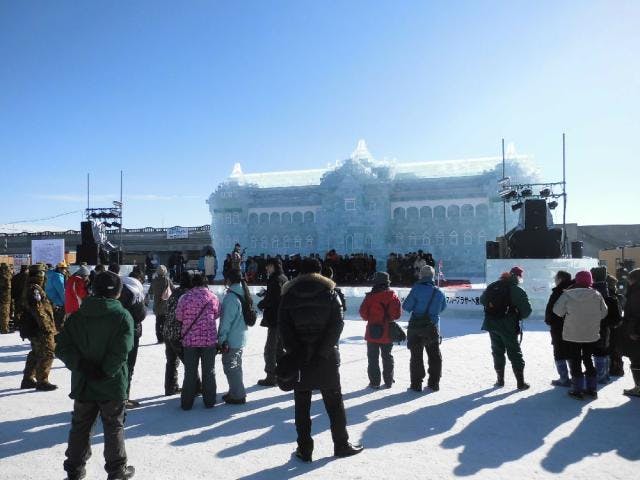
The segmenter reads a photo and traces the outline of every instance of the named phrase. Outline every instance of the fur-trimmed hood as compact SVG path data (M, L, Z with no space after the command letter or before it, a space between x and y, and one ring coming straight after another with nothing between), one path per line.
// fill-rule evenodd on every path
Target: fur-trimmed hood
M285 283L282 288L282 296L287 295L294 288L296 296L305 297L311 297L315 296L323 290L332 291L336 286L335 282L317 273L310 274L301 274L292 280Z

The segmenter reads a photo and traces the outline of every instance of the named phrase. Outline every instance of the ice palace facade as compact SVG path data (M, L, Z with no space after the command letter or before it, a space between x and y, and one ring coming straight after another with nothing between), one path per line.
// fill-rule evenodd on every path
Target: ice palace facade
M497 193L498 182L502 177L502 157L487 157L459 160L406 163L374 160L363 139L349 158L325 169L256 173L243 173L240 164L236 164L230 177L219 185L207 200L212 218L212 241L218 255L222 256L231 250L236 242L246 247L248 255L274 255L324 253L334 248L339 254L365 253L376 256L379 265L384 265L389 252L405 253L422 249L443 262L443 270L449 278L484 278L485 260L485 242L503 234L503 204ZM507 150L506 173L514 183L527 183L537 180L539 172L529 156L516 155L513 148ZM507 230L517 224L517 216L507 207Z

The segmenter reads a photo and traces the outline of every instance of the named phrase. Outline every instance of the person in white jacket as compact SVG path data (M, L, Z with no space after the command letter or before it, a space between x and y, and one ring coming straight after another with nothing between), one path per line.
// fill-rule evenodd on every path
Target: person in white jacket
M593 363L592 356L595 345L600 337L600 328L601 320L606 317L608 310L604 300L600 293L591 288L593 281L591 273L587 271L581 271L576 274L574 287L565 291L560 297L553 308L554 314L564 318L564 323L562 336L567 345L571 375L572 387L569 391L569 395L575 398L582 399L586 395L597 399L597 373ZM585 367L586 381L582 369L583 362Z

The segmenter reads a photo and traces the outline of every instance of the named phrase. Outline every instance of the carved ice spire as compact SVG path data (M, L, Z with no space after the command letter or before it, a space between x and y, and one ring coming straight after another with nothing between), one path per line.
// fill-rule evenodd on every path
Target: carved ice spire
M230 178L234 179L238 179L242 178L244 174L243 173L242 168L240 162L236 163L235 162L232 172L230 176Z
M371 159L372 157L367 147L365 139L360 139L357 144L356 148L350 157L353 159Z

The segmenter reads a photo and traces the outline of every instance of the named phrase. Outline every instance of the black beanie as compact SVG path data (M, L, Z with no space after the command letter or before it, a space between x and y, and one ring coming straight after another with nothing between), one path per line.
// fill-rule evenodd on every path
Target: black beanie
M122 281L118 275L109 271L98 273L95 278L92 286L94 295L96 296L110 298L116 298L120 295L122 288Z

